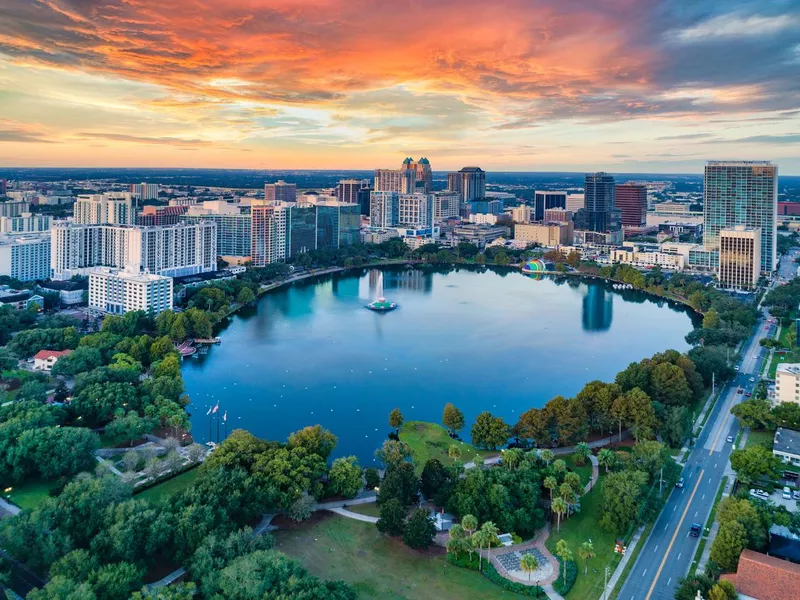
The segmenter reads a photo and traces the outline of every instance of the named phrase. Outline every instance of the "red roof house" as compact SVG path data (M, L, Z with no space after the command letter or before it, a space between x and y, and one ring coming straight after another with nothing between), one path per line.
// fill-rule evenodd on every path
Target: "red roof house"
M730 580L739 594L762 600L795 600L800 593L800 565L750 550L744 550L740 557L736 573L722 575L720 578Z

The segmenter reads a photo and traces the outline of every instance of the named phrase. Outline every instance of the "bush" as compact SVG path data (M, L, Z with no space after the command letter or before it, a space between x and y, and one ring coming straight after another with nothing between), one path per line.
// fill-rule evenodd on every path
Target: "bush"
M470 553L466 553L459 556L449 552L446 556L446 560L451 564L457 567L463 568L476 571L479 571L479 557L477 552Z
M515 582L509 580L500 575L491 563L487 561L484 564L484 569L483 574L491 581L508 591L531 597L546 597L543 591L537 586L528 586ZM571 562L573 566L573 576L571 581L567 579L571 586L574 581L575 564Z
M554 590L564 597L570 590L574 584L577 576L577 564L573 561L566 561L566 585L564 582L564 575L560 573L557 579L553 583Z

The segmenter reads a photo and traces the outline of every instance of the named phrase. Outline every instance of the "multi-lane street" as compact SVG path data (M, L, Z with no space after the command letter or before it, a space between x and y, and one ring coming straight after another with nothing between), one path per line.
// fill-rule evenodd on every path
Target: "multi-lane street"
M760 339L774 334L775 324L770 323L764 310L764 318L760 321L754 334L745 345L737 375L726 384L707 422L686 459L683 471L684 487L673 489L649 537L644 544L636 562L618 596L619 600L651 600L672 599L679 581L689 571L700 539L689 535L693 522L705 526L733 447L728 436L735 440L738 432L738 422L730 412L731 408L753 390L766 354L759 344ZM793 254L782 259L780 272L788 274L793 267Z

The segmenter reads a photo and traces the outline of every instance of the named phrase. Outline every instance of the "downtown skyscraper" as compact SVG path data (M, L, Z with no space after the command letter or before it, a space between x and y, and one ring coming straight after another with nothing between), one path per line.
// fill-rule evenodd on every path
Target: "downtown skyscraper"
M585 180L585 201L584 208L579 211L576 220L576 228L597 232L615 232L620 230L620 215L615 203L615 180L612 175L602 172L587 174Z
M768 161L710 161L705 168L704 179L704 246L709 250L720 250L721 231L741 226L748 228L759 228L761 247L760 257L762 273L769 273L775 269L777 254L777 193L778 167Z

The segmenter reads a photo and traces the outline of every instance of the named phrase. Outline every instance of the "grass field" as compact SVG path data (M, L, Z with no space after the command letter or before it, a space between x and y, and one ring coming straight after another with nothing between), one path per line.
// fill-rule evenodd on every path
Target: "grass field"
M376 517L380 516L379 511L380 513L377 503L373 502L369 503L357 505L346 506L345 509L349 511L365 515Z
M136 495L137 499L142 499L152 501L159 501L168 499L171 496L181 491L196 480L200 472L200 468L194 468L177 476L162 482Z
M450 465L454 462L448 455L448 451L451 445L457 445L461 451L461 463L471 462L477 453L486 458L497 455L498 453L479 450L467 443L454 440L449 437L446 429L439 425L433 423L418 421L408 421L402 427L400 433L400 439L408 444L412 448L414 461L419 473L429 459L436 458L446 465Z
M315 575L329 579L343 579L355 588L359 599L399 600L404 599L422 600L513 599L523 597L503 590L478 573L455 567L446 562L443 555L417 552L406 547L399 541L382 536L373 525L334 515L318 515L311 521L275 532L276 548L299 560Z
M18 486L14 486L10 496L4 495L12 502L23 509L29 510L33 509L46 498L49 496L49 491L56 486L56 482L30 481Z
M547 548L554 554L558 540L564 539L573 553L578 567L578 574L575 584L566 597L569 600L579 600L599 598L602 593L603 581L603 569L614 556L615 536L599 526L602 498L601 488L602 472L598 484L587 494L581 497L581 512L561 522L560 532L556 532L554 524L551 529L551 533L546 543ZM588 574L584 576L584 564L577 554L578 547L588 540L592 541L596 557L589 560Z
M745 446L746 447L758 444L764 445L771 450L773 445L774 435L774 431L764 430L756 431L750 429Z
M570 454L565 456L556 456L556 459L560 458L565 460L569 468L573 471L579 474L582 484L584 485L590 481L592 469L591 462L587 460L584 465L576 465L574 461L574 455Z

